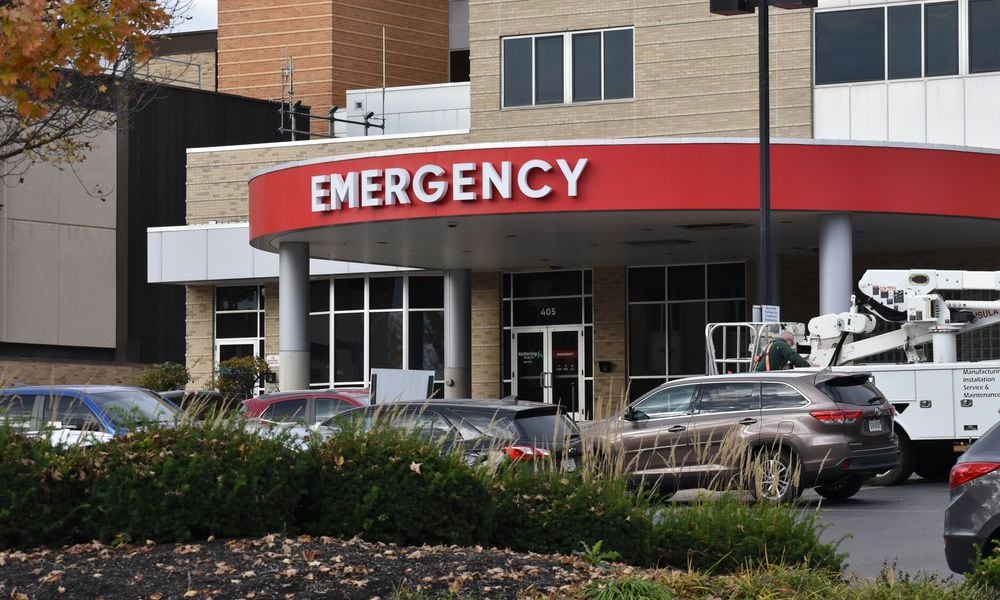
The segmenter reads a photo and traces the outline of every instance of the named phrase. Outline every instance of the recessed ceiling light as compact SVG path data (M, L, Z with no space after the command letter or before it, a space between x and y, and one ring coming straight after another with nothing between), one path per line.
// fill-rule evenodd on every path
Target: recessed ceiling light
M386 241L377 241L376 244L381 245L386 245L389 243Z
M459 225L457 223L453 222L446 222L445 225L449 228L455 228Z
M518 236L515 234L509 234L505 235L505 238L515 238Z
M697 224L677 225L676 227L692 231L706 231L713 230L736 229L745 229L750 227L751 225L746 223L732 222L723 222L719 223L703 223Z

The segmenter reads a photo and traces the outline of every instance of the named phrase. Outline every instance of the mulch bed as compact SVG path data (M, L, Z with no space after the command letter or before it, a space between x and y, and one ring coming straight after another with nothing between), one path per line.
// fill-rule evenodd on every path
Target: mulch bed
M141 598L155 600L182 598L315 598L389 600L401 592L422 593L425 598L450 595L465 598L557 598L590 579L632 571L623 565L595 567L577 557L441 546L406 547L352 540L303 536L293 539L271 534L261 539L212 540L202 543L110 547L96 543L41 550L0 552L0 599L70 598L93 599Z

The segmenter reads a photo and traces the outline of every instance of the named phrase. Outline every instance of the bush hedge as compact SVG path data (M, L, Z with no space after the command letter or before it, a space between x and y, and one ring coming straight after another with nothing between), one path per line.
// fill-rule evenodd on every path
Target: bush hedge
M393 429L380 429L374 432L365 432L356 427L349 427L323 444L312 446L301 456L310 475L299 511L299 528L305 533L349 537L360 535L368 540L409 544L478 544L487 539L491 526L492 507L484 499L486 491L482 477L464 464L460 455L454 452L443 452L441 447Z
M520 551L572 553L586 547L616 553L628 564L730 572L755 562L801 565L838 572L844 563L834 544L820 543L817 516L770 504L748 505L731 497L686 505L654 506L648 497L631 492L622 478L527 468L471 469L458 453L390 429L364 431L348 428L324 442L303 443L287 434L260 435L235 422L216 421L135 431L122 438L88 448L54 449L46 441L30 440L0 427L0 547L69 543L97 539L108 542L153 540L164 543L218 537L256 536L271 532L352 537L403 544L454 544L504 547Z

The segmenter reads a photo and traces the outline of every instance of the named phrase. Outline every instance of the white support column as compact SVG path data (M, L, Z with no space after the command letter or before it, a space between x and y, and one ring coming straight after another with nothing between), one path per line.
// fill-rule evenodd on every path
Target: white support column
M281 243L279 250L279 386L280 390L294 390L307 389L309 385L309 356L307 326L308 320L309 258L309 243Z
M829 214L820 216L819 239L819 314L844 312L850 309L850 300L854 289L853 274L853 234L850 214Z
M444 374L445 383L444 397L448 399L463 398L470 398L472 393L471 386L471 272L467 269L451 269L444 272Z

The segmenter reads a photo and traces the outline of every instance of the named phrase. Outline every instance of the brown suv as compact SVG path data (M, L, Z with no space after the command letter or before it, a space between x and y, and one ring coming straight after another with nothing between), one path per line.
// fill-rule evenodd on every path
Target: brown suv
M846 499L857 493L866 477L896 466L898 455L892 409L866 373L835 373L828 370L800 370L687 378L662 385L630 404L622 416L595 422L587 429L588 437L610 452L629 476L669 492L680 488L725 487L744 482L756 496L777 501L794 500L802 488L811 487L827 499Z

